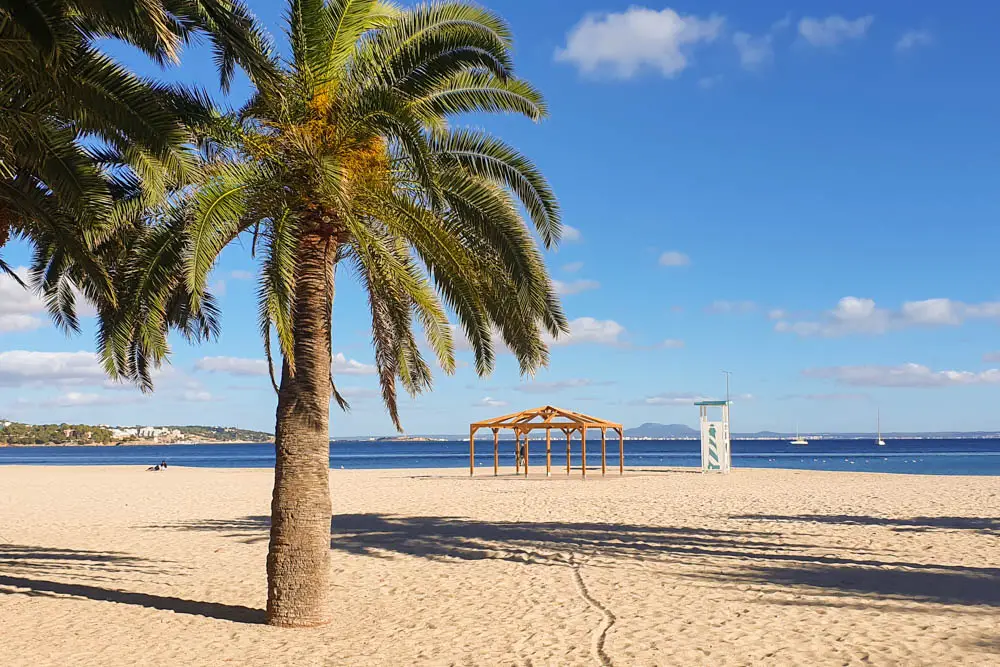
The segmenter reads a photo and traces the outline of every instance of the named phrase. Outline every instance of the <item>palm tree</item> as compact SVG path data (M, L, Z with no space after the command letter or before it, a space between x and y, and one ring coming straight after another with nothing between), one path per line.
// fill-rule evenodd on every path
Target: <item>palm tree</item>
M33 277L40 285L59 324L76 329L69 275L74 271L92 299L111 298L110 276L95 256L95 246L116 232L117 227L165 194L193 165L185 145L191 137L188 127L209 119L211 106L204 94L141 79L102 53L94 44L100 38L116 38L134 45L162 64L176 61L180 47L198 33L207 35L212 42L223 86L227 86L237 64L265 82L272 72L268 43L244 5L230 0L0 0L0 249L13 236L27 239L35 248ZM0 270L22 281L0 258Z
M444 2L403 10L378 0L292 0L287 21L292 56L277 83L260 88L239 114L216 126L212 138L203 143L202 179L154 216L126 267L118 310L104 313L103 352L108 370L151 386L150 369L164 360L179 280L190 297L185 311L190 318L202 317L206 281L222 249L244 234L260 262L258 322L277 395L275 479L268 560L268 620L278 626L309 626L326 622L331 505L328 477L330 397L344 406L331 377L331 326L336 266L348 265L368 297L376 365L384 402L398 429L397 384L413 395L431 387L432 375L413 329L418 321L431 350L446 373L454 371L452 312L474 351L476 371L484 375L494 368L494 335L515 354L525 374L547 363L543 332L558 336L568 328L523 209L546 248L558 242L561 228L557 203L545 179L529 160L504 142L482 131L454 127L447 121L460 113L512 112L538 121L547 113L539 92L513 74L510 29L498 15L462 2ZM280 378L271 366L273 334L281 353Z

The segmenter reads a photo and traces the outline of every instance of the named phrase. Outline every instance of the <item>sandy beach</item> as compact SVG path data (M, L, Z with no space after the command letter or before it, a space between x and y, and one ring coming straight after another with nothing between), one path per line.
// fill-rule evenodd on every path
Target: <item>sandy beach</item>
M1000 662L1000 479L989 477L941 477L739 469L729 476L708 476L686 471L637 470L601 478L467 476L462 470L331 471L334 518L332 529L334 623L314 630L280 630L262 625L271 471L172 468L160 474L129 467L10 467L0 467L0 654L4 665L620 665L986 665Z

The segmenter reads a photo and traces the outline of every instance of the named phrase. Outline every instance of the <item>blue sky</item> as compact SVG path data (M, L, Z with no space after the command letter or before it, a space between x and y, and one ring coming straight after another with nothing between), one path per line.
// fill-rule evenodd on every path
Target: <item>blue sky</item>
M733 371L734 430L872 430L879 406L885 430L1000 429L1000 297L994 265L999 244L1000 98L994 71L1000 52L993 33L1000 7L981 3L975 13L942 11L941 3L812 2L806 15L774 2L656 3L491 0L515 28L519 71L546 92L552 117L538 125L518 119L475 119L531 155L553 181L569 229L562 247L546 256L553 277L559 281L574 334L552 347L551 365L530 382L519 377L513 357L501 356L494 376L480 380L466 364L451 378L438 373L435 391L402 407L408 433L463 433L469 421L549 402L634 425L647 421L695 423L694 399L724 395L723 369ZM0 282L0 414L19 420L123 423L224 424L272 430L274 403L254 323L254 264L245 248L228 250L214 273L224 311L222 339L195 349L178 340L153 397L106 385L93 360L92 322L82 336L67 338L50 325L34 298ZM337 382L354 403L351 413L332 412L334 435L386 434L393 430L377 397L364 299L345 271L340 280L334 312ZM182 67L165 72L112 44L108 51L143 73L203 85L234 105L248 93L245 81L238 81L228 99L220 95L204 48L187 51ZM281 42L281 3L250 3ZM11 244L3 253L14 266L27 262L26 248Z

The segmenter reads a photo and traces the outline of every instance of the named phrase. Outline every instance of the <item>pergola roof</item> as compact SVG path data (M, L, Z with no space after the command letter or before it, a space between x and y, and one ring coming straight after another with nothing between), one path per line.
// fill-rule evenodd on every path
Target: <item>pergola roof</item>
M472 429L502 429L507 428L523 432L539 429L573 430L590 428L603 429L611 429L621 432L622 424L612 422L582 413L567 410L549 405L540 407L522 411L471 424Z

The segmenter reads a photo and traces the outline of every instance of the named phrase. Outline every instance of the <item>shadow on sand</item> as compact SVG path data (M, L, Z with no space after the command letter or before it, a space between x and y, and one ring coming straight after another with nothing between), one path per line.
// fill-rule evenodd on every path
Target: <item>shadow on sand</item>
M331 526L331 549L348 554L380 558L406 556L444 562L493 559L535 565L566 566L585 556L589 567L612 567L624 561L653 564L657 561L696 565L703 574L662 574L700 578L720 586L770 585L798 593L804 598L774 603L848 607L859 605L857 597L988 607L1000 607L1000 568L909 562L888 559L884 554L856 548L841 556L829 553L834 547L801 541L806 536L788 532L597 523L481 521L457 517L403 516L365 513L334 516ZM67 595L247 623L263 622L264 611L242 606L139 593L81 583L66 583L33 577L46 576L120 580L116 573L169 576L160 563L121 554L0 544L0 592L47 596ZM971 530L991 537L997 533L997 520L989 518L921 517L910 519L814 515L790 516L742 515L731 519L760 521L837 523L888 526L896 530ZM211 531L249 544L268 540L269 517L249 516L244 518L196 521L147 527L156 530Z
M736 571L712 573L711 582L726 581L739 584L767 584L805 590L821 598L822 602L806 600L805 604L820 604L824 606L858 606L838 604L827 596L842 597L854 594L874 597L880 600L911 600L943 604L1000 607L1000 568L953 568L945 571L937 566L926 566L921 570L833 565L801 565L776 567L754 566ZM789 604L803 604L792 600ZM697 578L709 579L698 574Z
M442 561L495 559L542 565L568 565L576 555L588 557L589 566L607 566L622 560L641 562L664 560L694 564L704 560L713 580L790 587L826 600L830 594L855 595L966 605L1000 607L1000 568L897 561L866 550L854 549L844 556L830 555L829 547L795 541L794 535L759 531L663 527L602 523L588 523L476 521L464 518L369 514L335 515L331 528L331 549L346 553L386 559L402 555ZM253 516L229 521L221 520L159 526L185 530L210 530L250 543L267 540L269 517ZM735 569L729 564L733 558L752 563Z
M1000 518L990 517L932 517L892 518L861 515L781 515L750 514L729 516L731 519L767 522L791 522L845 525L882 526L898 531L924 532L934 530L967 530L989 535L1000 535Z
M99 601L113 602L243 623L263 623L264 611L243 606L190 600L174 597L133 592L81 583L67 583L34 577L40 575L70 577L81 579L101 579L118 582L124 573L145 575L151 578L169 576L166 570L156 567L159 563L114 552L101 552L6 544L0 544L0 594L22 594L38 597L70 596Z

